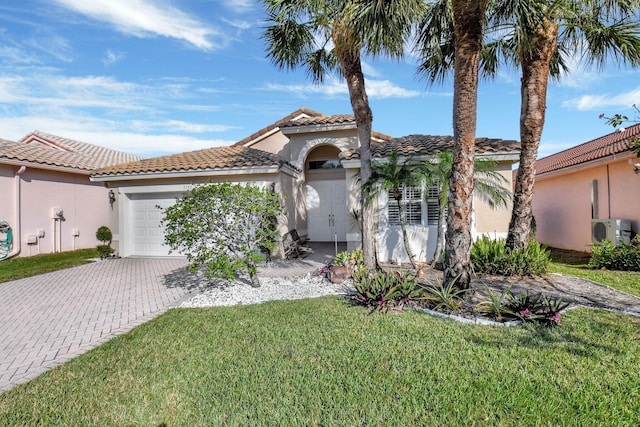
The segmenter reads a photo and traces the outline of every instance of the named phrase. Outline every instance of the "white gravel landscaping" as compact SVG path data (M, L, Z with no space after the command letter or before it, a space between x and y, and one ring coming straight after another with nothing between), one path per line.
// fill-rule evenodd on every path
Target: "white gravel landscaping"
M237 280L233 281L221 280L201 293L182 303L181 307L193 308L197 307L224 306L255 304L273 300L292 300L318 297L326 295L347 294L351 288L345 284L333 284L325 278L309 273L304 276L296 277L271 277L259 276L260 288L252 288L247 280Z

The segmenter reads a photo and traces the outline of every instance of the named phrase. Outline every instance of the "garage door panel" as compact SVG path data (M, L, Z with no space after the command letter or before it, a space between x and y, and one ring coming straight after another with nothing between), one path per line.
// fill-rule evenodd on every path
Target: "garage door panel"
M182 193L143 193L141 194L132 194L130 198L130 218L132 241L130 246L132 249L132 255L139 256L180 256L180 254L173 253L169 255L169 249L164 243L164 231L161 225L163 214L160 208L165 209L173 205L176 199Z

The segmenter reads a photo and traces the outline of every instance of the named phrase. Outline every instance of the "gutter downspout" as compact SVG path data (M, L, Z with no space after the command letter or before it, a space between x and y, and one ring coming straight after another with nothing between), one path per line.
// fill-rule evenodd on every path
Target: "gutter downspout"
M13 250L4 258L7 259L11 258L17 255L21 252L21 180L20 176L25 172L27 166L21 166L15 174L14 176L15 182L15 223L13 237Z

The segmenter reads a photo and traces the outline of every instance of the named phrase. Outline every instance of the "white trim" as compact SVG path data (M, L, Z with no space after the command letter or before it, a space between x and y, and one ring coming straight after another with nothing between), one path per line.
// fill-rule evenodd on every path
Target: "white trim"
M280 129L279 127L275 127L275 128L258 136L255 138L241 145L244 147L248 147L248 148L261 140L266 138L278 132Z
M339 149L341 153L350 149L346 142L341 142L341 141L331 137L321 137L319 138L311 139L307 140L305 144L300 150L297 159L291 161L291 164L295 167L301 170L304 170L304 163L306 158L310 151L319 146L324 145L328 145L333 146Z

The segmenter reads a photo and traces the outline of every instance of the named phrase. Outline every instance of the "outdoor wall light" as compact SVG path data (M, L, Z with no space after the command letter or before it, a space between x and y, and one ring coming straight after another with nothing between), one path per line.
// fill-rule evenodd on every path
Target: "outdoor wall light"
M110 205L113 209L113 204L115 203L116 199L116 198L115 194L113 190L110 190L108 193L108 197Z

